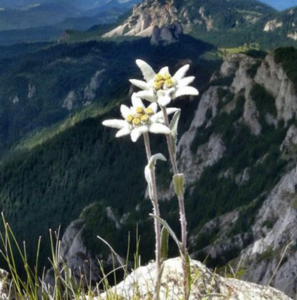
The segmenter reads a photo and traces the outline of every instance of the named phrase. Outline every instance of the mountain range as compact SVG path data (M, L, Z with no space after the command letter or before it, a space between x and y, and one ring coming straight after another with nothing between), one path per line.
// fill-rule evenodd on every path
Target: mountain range
M234 47L245 44L255 44L256 47L267 49L273 49L279 44L295 45L296 36L296 7L280 12L267 5L255 0L243 1L245 0L219 1L214 0L202 1L185 1L174 0L167 2L167 6L164 6L162 1L150 0L145 0L134 8L132 14L117 27L104 35L105 37L126 36L151 36L156 25L161 27L174 21L180 22L184 29L184 32L207 42L223 47Z
M148 61L155 71L168 64L173 73L185 64L190 64L189 75L197 77L193 84L200 92L200 97L187 97L173 104L182 109L179 132L178 165L186 174L186 206L189 230L189 249L192 256L229 275L236 269L236 276L265 284L269 283L292 296L296 294L295 270L296 266L296 189L297 183L295 151L297 144L297 48L282 46L296 45L295 39L287 35L294 32L296 9L279 12L268 6L252 0L210 1L189 1L175 0L170 2L145 0L109 28L98 25L85 32L65 32L68 36L56 43L23 44L0 48L0 207L19 240L26 240L29 259L34 260L34 249L39 236L43 236L40 266L46 265L49 251L48 228L56 229L61 225L61 237L66 244L65 260L77 270L82 269L99 260L108 261L109 251L95 236L100 235L109 242L122 257L126 257L127 240L133 241L130 246L130 261L137 248L137 235L141 236L139 247L143 263L153 258L153 225L150 217L151 205L147 198L143 169L146 164L142 142L134 144L128 138L116 139L113 131L100 125L104 119L120 117L120 104L129 104L131 93L136 90L129 84L129 78L140 78L141 74L134 61L138 58ZM170 184L171 173L160 167L156 168L162 215L179 236L178 206ZM161 136L152 136L154 151L164 153L165 142ZM161 35L138 35L156 25L160 27ZM117 31L123 28L122 37L102 38L103 34ZM170 256L178 254L175 245L170 242ZM253 29L253 35L246 39L247 33ZM233 51L231 57L222 52Z
M84 27L87 29L95 24L113 22L115 21L117 16L130 9L134 4L140 1L132 0L127 2L121 3L116 0L105 2L99 3L96 1L83 2L65 1L44 1L37 4L33 2L31 4L26 2L26 5L8 7L0 9L0 31L41 27L52 25L56 25L56 27L60 27L59 23L67 20L69 25L69 18L76 18L77 23L83 19L89 17L96 17L96 20L89 21L89 27ZM72 29L71 25L68 29Z

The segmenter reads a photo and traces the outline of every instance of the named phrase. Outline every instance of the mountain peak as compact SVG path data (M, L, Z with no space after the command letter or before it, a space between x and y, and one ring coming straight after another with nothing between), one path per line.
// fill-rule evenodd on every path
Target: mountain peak
M190 32L198 28L208 31L223 29L236 29L255 24L261 20L265 15L272 14L276 12L273 8L256 0L224 0L220 1L214 0L186 0L146 0L135 6L131 16L127 19L121 25L105 35L107 37L122 35L132 36L150 36L154 26L170 25L175 21L179 21L184 28L185 32Z

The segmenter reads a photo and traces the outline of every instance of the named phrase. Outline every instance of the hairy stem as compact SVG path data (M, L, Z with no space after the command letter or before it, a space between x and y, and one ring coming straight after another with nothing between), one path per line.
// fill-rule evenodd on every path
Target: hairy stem
M156 242L155 246L156 264L156 273L157 273L155 285L155 289L154 300L158 300L159 298L160 283L161 271L161 227L160 222L158 219L154 218L154 225ZM153 211L154 215L160 217L160 213L158 201L157 189L156 182L155 173L153 169L150 169L151 175L152 180L150 188L152 192L152 196L151 199L153 207ZM148 164L152 155L151 152L150 142L148 133L144 133L143 135L144 137L144 141Z
M187 225L185 209L185 204L184 195L179 194L178 196L177 194L179 206L180 219L181 227L182 250L182 263L183 267L184 285L184 296L185 300L187 300L189 296L189 289L188 274L186 258L187 254ZM168 149L172 167L174 175L180 174L179 173L177 165L175 146L175 142L171 134L166 136ZM164 120L164 124L169 128L169 121L167 112L166 107L161 107L163 114Z

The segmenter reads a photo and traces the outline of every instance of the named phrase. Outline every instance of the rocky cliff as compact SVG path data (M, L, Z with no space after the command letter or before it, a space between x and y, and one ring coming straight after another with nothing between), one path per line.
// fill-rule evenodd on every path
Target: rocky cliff
M297 266L296 261L296 198L297 172L295 155L296 143L296 109L297 101L295 84L289 78L281 63L275 62L275 54L271 53L263 59L253 58L243 54L233 55L224 62L219 72L212 76L212 85L202 96L190 128L181 138L179 144L179 166L186 174L189 189L194 193L198 192L195 188L195 183L211 165L217 166L222 164L230 148L232 139L224 137L226 132L214 133L222 124L218 124L217 120L221 115L231 119L241 100L241 110L233 122L233 127L246 126L251 135L263 139L267 138L267 131L284 131L280 139L274 146L280 155L280 159L285 166L272 188L266 189L256 197L249 199L249 203L244 205L239 204L237 208L208 222L197 232L190 237L192 244L197 244L193 248L193 257L206 257L214 261L223 260L226 264L230 263L234 269L241 272L241 278L266 285L270 284L292 296L296 295L296 288L297 284L296 275ZM254 172L271 154L269 150L261 153L257 159L252 160L237 173L231 162L212 175L219 177L218 184L224 184L224 180L232 181L235 185L248 188L250 182L257 180ZM198 139L198 145L194 146L198 136L203 135L203 131L209 131L208 136ZM197 245L207 244L203 249L197 249ZM229 81L229 85L224 85L224 81ZM234 152L234 160L238 153ZM206 237L212 237L207 242ZM233 136L237 132L233 129Z
M297 173L295 153L297 148L296 98L296 84L284 63L278 58L279 52L273 52L262 58L249 54L233 54L224 61L219 71L214 73L206 90L200 97L194 117L188 129L180 138L178 145L178 162L180 170L185 173L187 181L187 200L190 250L192 257L206 262L210 267L220 267L219 271L243 279L265 285L269 284L283 291L292 297L296 294L296 257L297 253L296 214L296 197ZM146 202L139 203L135 209L113 221L117 231L124 230L131 221L135 212L140 215ZM172 206L173 191L165 192L161 190L160 194L165 201L162 205ZM169 219L173 211L168 208ZM72 238L64 240L75 240L76 233ZM71 248L71 242L66 248Z
M154 0L146 0L135 6L130 17L119 26L104 35L104 37L108 37L120 35L135 36L150 36L155 26L161 27L165 25L169 25L173 22L179 20L187 32L192 31L197 26L207 31L217 30L224 28L231 28L252 25L259 22L264 15L269 12L273 12L273 9L259 3L255 6L251 6L253 1L247 4L241 2L237 3L233 3L227 1L222 5L215 1L182 1L172 0L168 1ZM249 11L245 10L250 4ZM217 13L220 9L220 15Z

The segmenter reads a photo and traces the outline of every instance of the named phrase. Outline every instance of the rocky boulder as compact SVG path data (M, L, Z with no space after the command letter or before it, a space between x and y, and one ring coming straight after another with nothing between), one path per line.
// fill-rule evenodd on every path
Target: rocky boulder
M273 288L267 286L263 286L238 280L219 276L207 268L201 263L192 259L190 265L190 269L192 281L191 290L189 300L207 299L220 300L226 299L231 300L290 300L289 297ZM124 300L133 299L136 295L138 299L151 299L154 289L154 280L156 277L156 272L155 263L150 263L149 265L139 268L131 274L122 282L96 299L107 299L107 297L119 297ZM176 299L183 299L183 282L181 258L175 258L164 261L163 272L161 280L160 300Z

